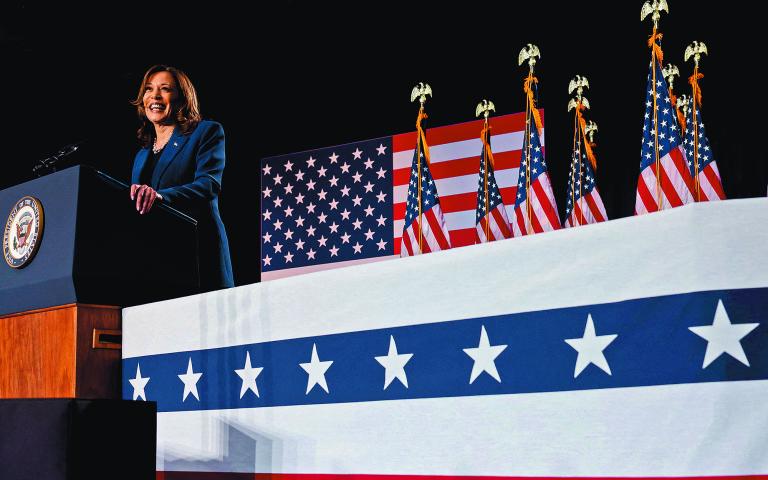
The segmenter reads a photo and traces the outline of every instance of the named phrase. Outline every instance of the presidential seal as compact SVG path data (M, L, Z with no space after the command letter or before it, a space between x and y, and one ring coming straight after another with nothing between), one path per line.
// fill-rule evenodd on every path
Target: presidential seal
M36 198L25 196L16 202L8 217L3 234L3 255L6 262L11 268L21 268L28 264L34 257L41 241L44 227L44 218L42 204Z

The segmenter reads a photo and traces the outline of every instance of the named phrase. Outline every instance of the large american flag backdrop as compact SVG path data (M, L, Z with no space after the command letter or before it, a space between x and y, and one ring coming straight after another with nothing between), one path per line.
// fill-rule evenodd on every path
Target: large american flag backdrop
M400 256L401 238L405 219L407 194L417 136L413 132L291 154L265 158L261 162L261 261L262 281L353 264L366 263ZM477 203L477 174L480 161L482 120L427 129L426 134L431 156L430 171L435 181L452 248L476 243L475 210ZM525 113L515 113L490 119L496 179L510 219L514 218L513 209L517 191L518 172L525 128Z
M162 479L364 479L439 480L446 476L513 478L766 478L768 470L768 262L764 247L768 233L768 199L697 203L649 215L401 259L320 272L167 301L123 310L123 390L125 398L158 402L157 468Z

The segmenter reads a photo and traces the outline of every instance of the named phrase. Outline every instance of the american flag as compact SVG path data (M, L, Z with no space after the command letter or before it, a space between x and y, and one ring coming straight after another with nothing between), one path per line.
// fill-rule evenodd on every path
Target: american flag
M696 201L709 201L725 199L719 171L707 138L701 112L697 106L695 110L696 130L693 126L693 113L687 117L687 125L684 146L687 155L688 163L691 174L697 181L699 189ZM694 146L694 133L698 134L698 143ZM693 163L695 157L699 167Z
M526 157L521 161L519 179L517 183L517 188L512 225L515 236L519 236L559 229L561 226L544 156L544 151L536 128L532 118L530 118L530 131L521 151L526 152Z
M479 243L510 238L512 234L504 203L495 178L490 142L488 139L486 145L484 141L480 157L480 166L479 170L476 215L476 229ZM481 139L487 139L489 132L489 128L483 128L481 135Z
M574 148L572 163L568 181L565 227L570 227L606 221L607 217L606 211L595 182L595 175L590 163L587 159L586 154L581 151L579 140Z
M406 206L405 224L402 233L400 255L404 257L416 254L433 252L451 248L449 236L442 211L436 185L430 172L429 163L429 149L421 124L422 112L419 113L417 147L414 152L411 169Z
M319 270L398 257L401 250L401 235L405 225L406 205L417 136L414 132L261 159L261 257L262 281ZM483 120L426 129L430 147L430 173L440 195L440 202L452 248L477 243L475 210L477 205L477 173L482 143L477 134L483 127ZM494 117L491 139L493 145L495 178L507 210L507 217L512 219L525 126L525 113L516 113ZM373 222L356 230L353 222L358 218L364 222ZM367 216L365 209L369 204L375 208L373 216ZM299 213L302 217L303 227L297 228L296 223ZM367 240L368 227L375 233L373 240ZM358 255L353 248L357 242L363 247ZM368 180L375 186L370 192L366 187ZM358 183L353 177L358 171L362 176ZM315 251L314 258L308 255L309 247ZM292 239L284 238L289 227ZM378 250L380 241L385 241L384 249ZM360 205L356 205L355 196L361 197ZM284 256L292 253L291 262ZM321 224L321 213L327 215ZM369 158L374 164L367 168Z
M693 182L687 167L684 149L681 144L675 109L672 105L667 86L659 62L652 56L647 88L641 153L640 172L637 188L635 214L637 215L675 207L693 202ZM656 158L658 142L659 167L657 172ZM658 138L654 138L654 126L658 127Z
M313 270L332 263L343 265L352 261L370 261L393 254L392 228L392 145L391 136L328 148L263 159L261 166L261 250L262 278L267 279Z

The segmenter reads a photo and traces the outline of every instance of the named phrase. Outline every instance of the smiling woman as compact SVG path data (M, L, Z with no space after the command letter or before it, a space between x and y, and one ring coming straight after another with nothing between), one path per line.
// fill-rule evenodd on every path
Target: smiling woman
M137 212L143 215L150 211L155 201L164 202L189 214L198 221L199 266L201 290L206 291L234 286L227 235L219 213L218 201L225 162L224 130L220 124L202 119L195 89L186 73L170 66L155 65L145 73L136 99L131 103L136 106L141 125L137 133L142 148L135 156L131 180L130 197L135 203Z

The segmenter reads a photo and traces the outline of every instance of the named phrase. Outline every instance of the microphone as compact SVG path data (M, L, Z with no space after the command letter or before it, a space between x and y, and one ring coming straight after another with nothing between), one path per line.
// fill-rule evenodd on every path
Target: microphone
M32 170L35 175L39 177L49 173L52 173L56 171L56 165L64 159L77 151L86 141L80 141L65 146L49 157L36 161Z

